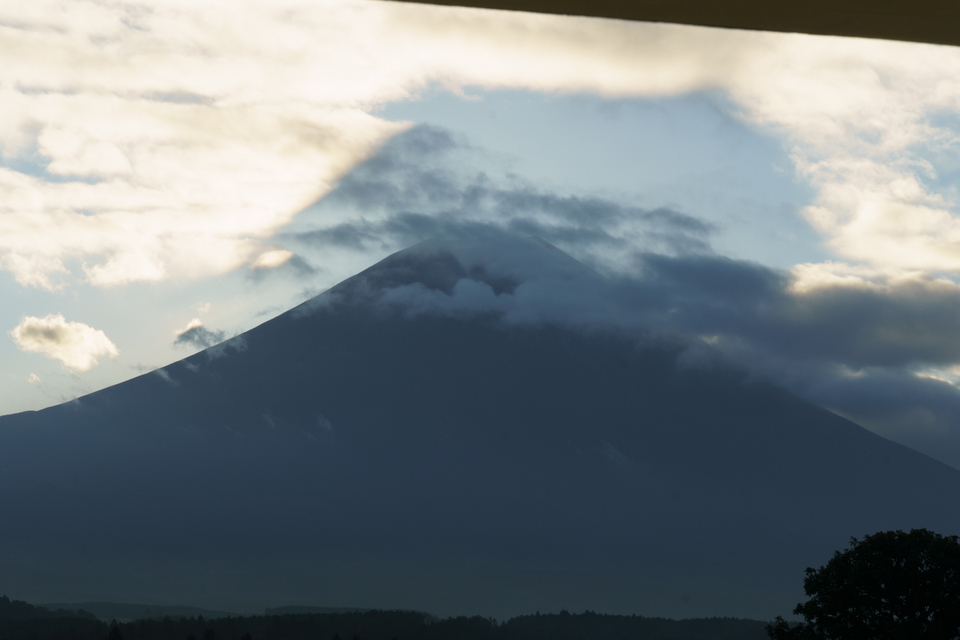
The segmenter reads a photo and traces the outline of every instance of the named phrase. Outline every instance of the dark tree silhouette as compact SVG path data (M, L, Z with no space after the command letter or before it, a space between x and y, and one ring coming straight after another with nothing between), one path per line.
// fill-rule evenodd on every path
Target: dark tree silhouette
M779 616L766 630L773 640L960 640L960 539L956 536L943 536L924 529L914 529L909 532L891 531L865 536L863 540L851 539L850 548L843 552L837 551L827 565L819 569L807 568L803 586L809 601L797 605L794 614L803 616L805 622L792 626Z

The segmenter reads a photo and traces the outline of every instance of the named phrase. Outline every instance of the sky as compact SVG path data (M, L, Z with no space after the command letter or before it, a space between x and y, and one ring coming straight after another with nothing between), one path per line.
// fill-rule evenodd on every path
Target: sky
M324 2L37 2L0 6L0 415L50 406L153 370L256 326L404 247L453 229L492 228L541 237L605 275L614 301L608 320L684 334L812 401L960 469L960 222L957 187L960 170L960 49L942 46L349 0ZM597 303L571 294L569 308Z

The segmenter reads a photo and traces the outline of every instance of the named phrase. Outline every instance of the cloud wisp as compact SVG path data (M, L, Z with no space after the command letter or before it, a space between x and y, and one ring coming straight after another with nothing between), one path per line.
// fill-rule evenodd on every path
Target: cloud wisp
M60 314L52 314L42 318L34 317L24 317L18 326L11 331L10 335L18 348L25 352L38 353L60 361L67 370L75 372L85 372L96 366L100 357L105 356L112 358L119 356L119 351L102 330L98 330L79 322L69 322ZM31 373L31 383L39 383L39 378Z
M195 318L188 323L186 327L176 332L176 337L174 341L175 346L191 347L195 348L204 349L208 348L223 342L226 338L226 333L221 330L212 330L205 327L199 318Z

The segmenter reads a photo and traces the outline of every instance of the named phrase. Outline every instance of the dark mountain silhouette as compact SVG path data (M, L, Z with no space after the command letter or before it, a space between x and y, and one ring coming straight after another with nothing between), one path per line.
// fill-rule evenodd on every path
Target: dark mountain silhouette
M879 436L722 362L692 344L589 321L602 315L595 295L586 309L562 292L603 291L603 278L545 243L511 237L431 242L396 254L307 303L234 339L159 370L57 407L0 418L0 572L6 590L34 601L103 599L186 602L223 609L294 602L498 616L565 609L682 617L724 615L769 619L799 602L804 567L822 564L851 537L888 529L923 527L945 534L960 533L960 472ZM566 320L550 321L552 311L564 305Z

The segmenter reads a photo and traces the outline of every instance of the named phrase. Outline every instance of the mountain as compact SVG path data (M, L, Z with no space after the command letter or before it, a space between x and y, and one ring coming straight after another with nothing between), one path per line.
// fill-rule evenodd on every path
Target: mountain
M225 343L143 376L53 408L0 417L0 581L7 592L32 601L179 601L227 611L285 604L403 609L501 617L562 609L681 617L721 615L769 619L802 601L803 568L823 564L852 537L888 529L925 527L946 534L960 533L960 472L879 436L722 361L707 346L606 321L609 288L602 277L545 242L505 236L434 240L399 252L318 297Z

